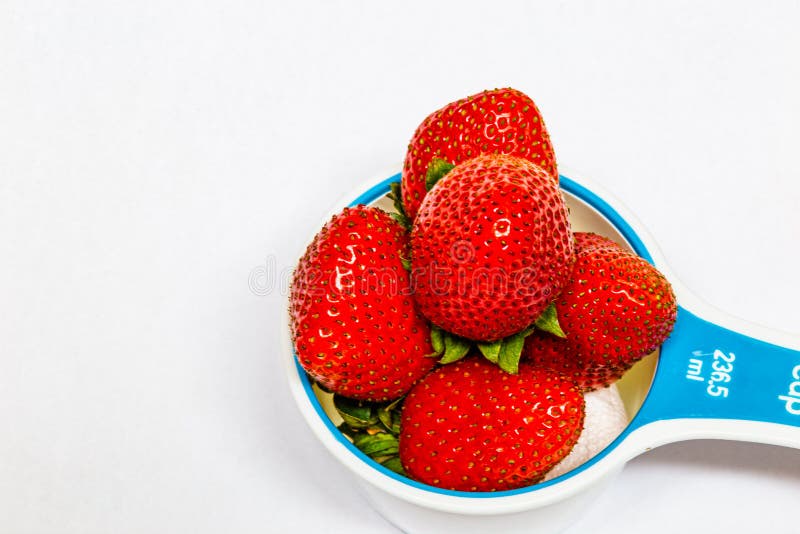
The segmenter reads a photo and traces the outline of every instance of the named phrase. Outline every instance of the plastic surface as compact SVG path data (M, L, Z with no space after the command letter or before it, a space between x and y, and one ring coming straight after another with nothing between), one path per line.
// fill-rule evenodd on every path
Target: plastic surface
M657 374L644 405L632 425L640 426L656 420L690 418L731 419L775 423L796 427L800 422L800 352L761 341L714 324L697 316L684 308L680 308L674 332L662 347Z

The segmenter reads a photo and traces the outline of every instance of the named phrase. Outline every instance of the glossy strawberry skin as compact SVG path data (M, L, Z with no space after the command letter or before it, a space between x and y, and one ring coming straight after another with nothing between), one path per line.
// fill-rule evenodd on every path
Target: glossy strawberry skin
M479 341L495 341L520 331L532 324L555 297L568 278L574 258L573 240L563 198L557 186L545 171L527 160L505 155L482 155L459 164L440 180L425 198L412 229L412 274L415 297L421 311L432 323L456 335Z
M527 339L522 357L538 367L552 369L571 378L585 390L597 389L616 381L636 362L656 349L669 335L675 322L677 311L675 296L669 283L661 273L646 261L609 240L596 234L576 233L577 259L569 281L555 302L559 322L567 338L561 339L537 331Z
M293 278L290 297L290 318L295 351L300 363L310 376L330 391L351 398L379 402L398 398L433 367L435 361L425 356L432 352L429 327L415 307L410 295L409 277L400 260L409 252L406 231L386 213L376 208L358 206L345 209L322 228L301 258Z
M493 491L508 490L533 484L571 451L583 428L584 400L576 385L550 372L522 365L518 375L510 375L477 355L440 368L427 376L410 391L404 402L400 433L400 460L409 476L424 483L446 489L466 491Z
M542 167L557 183L558 175L553 148L541 114L532 99L523 93L514 89L507 88L485 91L450 104L428 116L417 129L409 144L402 175L403 201L407 215L413 220L426 193L425 180L429 164L434 157L456 164L484 153L496 153L509 154L527 159Z

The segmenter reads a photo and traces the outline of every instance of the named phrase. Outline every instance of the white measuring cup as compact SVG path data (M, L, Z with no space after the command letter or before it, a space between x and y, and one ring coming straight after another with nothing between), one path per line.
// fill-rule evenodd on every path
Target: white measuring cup
M410 534L544 533L559 532L570 525L632 457L664 444L688 439L723 439L747 441L800 448L800 336L772 330L726 315L698 299L675 278L648 232L622 204L596 184L570 174L561 178L561 187L570 208L570 217L574 231L594 231L625 245L655 265L673 285L679 306L678 317L672 334L659 351L637 363L618 384L631 421L617 439L587 463L551 481L511 491L478 493L444 490L413 481L384 468L360 452L335 427L336 414L324 394L314 388L294 356L286 315L284 335L284 351L291 391L307 423L329 451L354 474L367 499L387 520ZM338 213L345 205L372 204L391 209L386 197L391 182L400 180L400 175L369 181L331 210Z

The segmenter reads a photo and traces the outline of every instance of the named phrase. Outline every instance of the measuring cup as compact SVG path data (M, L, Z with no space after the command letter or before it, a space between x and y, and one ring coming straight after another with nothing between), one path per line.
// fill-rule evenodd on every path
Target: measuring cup
M675 278L648 232L618 200L595 184L569 173L561 178L561 186L570 209L570 218L575 231L593 231L618 241L655 265L673 285L679 306L674 332L659 350L638 363L617 383L631 421L625 430L610 445L585 464L551 481L510 491L479 493L445 490L407 479L377 464L354 447L335 427L336 415L325 394L313 387L294 356L286 316L284 348L290 386L298 407L311 429L333 456L353 472L368 501L389 521L409 534L462 534L559 532L569 526L632 458L662 444L691 439L732 439L800 448L800 336L775 331L726 315L698 299ZM400 180L400 173L390 177L368 182L332 209L332 214L347 205L374 204L391 210L391 203L385 198L391 182Z

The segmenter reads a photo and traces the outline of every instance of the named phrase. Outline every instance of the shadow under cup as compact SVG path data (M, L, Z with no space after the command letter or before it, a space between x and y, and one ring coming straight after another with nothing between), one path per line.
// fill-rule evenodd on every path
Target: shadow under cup
M560 185L569 209L572 230L578 232L594 232L610 239L647 260L652 261L649 252L633 230L611 206L586 188L562 175ZM342 421L332 403L332 395L323 391L311 382L299 363L295 362L305 391L315 410L335 439L343 444L362 461L389 477L414 487L437 493L462 497L497 497L528 492L557 483L573 476L589 467L619 443L632 425L625 430L603 451L579 467L550 481L514 490L495 492L468 492L447 490L420 483L397 474L382 466L362 453L336 428ZM616 384L625 407L629 422L633 420L645 401L654 377L658 362L658 349L634 365ZM400 173L372 187L350 202L350 206L361 204L373 205L390 212L394 211L393 202L386 196L389 192L391 183L400 181Z

